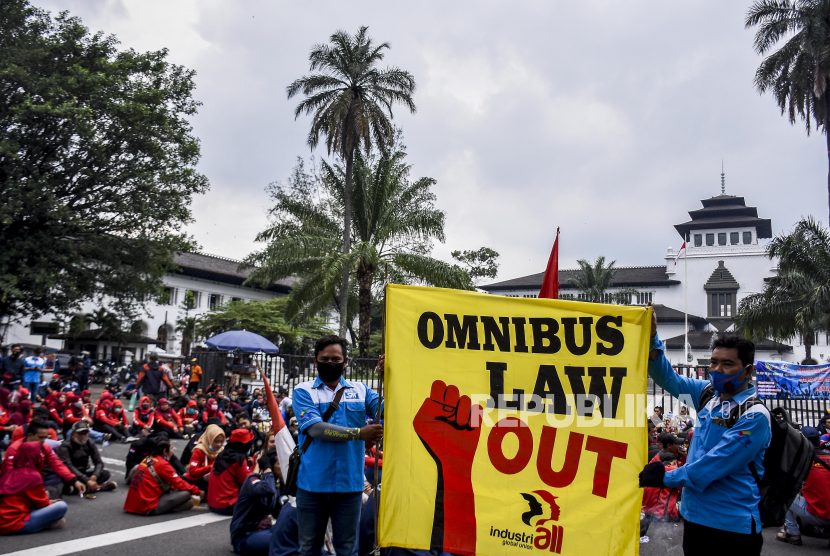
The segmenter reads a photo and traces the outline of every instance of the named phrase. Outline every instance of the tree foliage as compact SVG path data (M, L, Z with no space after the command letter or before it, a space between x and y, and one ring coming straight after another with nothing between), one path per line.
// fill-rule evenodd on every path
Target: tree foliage
M313 344L321 336L332 332L324 326L322 319L312 318L301 325L295 326L288 323L285 317L286 298L276 298L268 301L254 301L247 303L240 301L234 301L216 308L202 315L196 323L195 334L201 337L209 338L223 332L234 330L245 330L261 335L279 346L281 353L292 354L308 354L313 348Z
M746 28L758 26L754 41L754 48L758 54L766 55L782 41L786 41L781 47L767 56L756 71L755 84L758 92L771 92L782 113L786 113L790 122L794 124L798 118L803 119L808 135L813 124L825 134L828 148L828 162L830 166L830 134L827 129L830 122L830 39L830 0L756 0L750 8L745 21ZM828 203L830 206L830 169L828 175Z
M629 288L624 288L610 295L605 293L612 285L613 279L617 271L615 267L616 261L612 261L606 265L604 256L599 256L593 264L586 260L580 258L577 262L581 270L575 277L570 279L570 283L581 291L584 297L582 300L597 303L612 301L617 304L630 304L631 295L637 292Z
M792 233L774 238L766 248L770 259L778 258L778 275L766 283L762 292L749 295L741 300L736 321L740 329L746 334L756 339L768 337L787 339L801 334L804 342L807 358L811 360L811 351L816 330L830 330L830 232L809 216L798 223Z
M161 278L173 265L173 253L191 246L181 227L191 220L190 204L192 195L208 190L208 180L194 169L199 157L199 144L187 119L195 114L198 103L192 99L194 72L168 62L166 50L145 53L118 50L116 37L89 33L80 20L63 13L54 18L23 0L4 0L0 7L0 197L0 316L13 317L23 314L64 313L88 299L110 300L121 304L118 314L161 292Z
M430 257L432 240L444 241L444 213L434 207L435 197L431 190L435 182L432 178L410 179L411 166L405 163L405 148L399 144L396 149L368 157L358 156L354 168L354 207L351 230L352 251L345 256L339 247L344 209L343 185L346 170L340 165L330 165L324 162L308 173L301 159L287 185L273 185L269 190L275 205L271 210L273 224L256 238L268 244L263 250L254 253L242 262L252 268L249 283L266 284L293 275L301 278L290 294L287 309L289 319L305 319L324 311L337 301L341 273L345 268L354 279L345 313L349 322L358 313L360 354L366 356L369 346L372 297L380 292L388 273L389 283L418 284L464 289L473 289L469 277L461 268Z
M306 98L295 108L295 119L303 114L313 116L307 143L313 150L323 136L329 154L335 153L345 161L345 178L343 182L342 253L347 256L351 251L352 196L352 173L355 154L362 146L364 153L370 153L374 144L384 152L393 141L395 132L392 123L392 106L397 103L402 104L414 113L416 109L412 96L415 89L415 80L411 74L396 67L380 70L376 66L384 57L384 51L390 48L388 42L376 45L368 35L368 27L362 26L354 36L339 30L330 37L330 44L319 44L313 47L309 58L311 74L295 80L286 90L289 100L301 92ZM348 303L350 273L345 265L341 269L340 306L345 307ZM346 318L341 318L340 335L345 336Z
M450 254L454 259L458 261L468 274L472 282L477 285L485 278L494 279L498 273L498 261L499 253L488 247L482 247L476 250L454 251Z

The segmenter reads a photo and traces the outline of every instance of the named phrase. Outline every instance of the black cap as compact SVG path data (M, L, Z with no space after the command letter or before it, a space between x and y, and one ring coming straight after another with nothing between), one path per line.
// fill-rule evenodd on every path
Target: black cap
M666 447L673 444L676 445L682 445L685 443L683 439L681 439L670 433L663 433L658 436L658 443Z

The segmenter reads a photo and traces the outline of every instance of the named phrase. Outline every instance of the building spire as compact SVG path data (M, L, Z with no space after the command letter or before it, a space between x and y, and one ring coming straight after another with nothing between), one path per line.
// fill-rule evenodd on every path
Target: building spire
M725 195L725 175L724 171L723 160L722 161L721 184L721 195Z

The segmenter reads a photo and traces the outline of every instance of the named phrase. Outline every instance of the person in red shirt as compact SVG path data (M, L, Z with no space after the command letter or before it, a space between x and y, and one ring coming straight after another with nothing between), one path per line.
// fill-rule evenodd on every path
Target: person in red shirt
M208 419L215 417L219 418L223 426L227 424L227 420L223 412L219 408L219 402L215 399L209 399L207 402L206 409L202 415L202 421L205 426L208 422Z
M51 502L45 489L41 471L43 467L43 455L40 444L36 441L21 443L11 469L0 477L0 535L35 533L47 528L54 529L65 526L66 503L62 501Z
M800 527L797 520L800 520L801 526L810 525L817 527L825 527L830 526L830 451L820 448L820 432L815 427L802 427L801 432L817 449L814 456L812 465L800 492L791 505L785 517L784 530L778 533L776 539L794 545L802 545Z
M190 400L185 407L180 410L178 414L185 430L188 434L192 434L197 430L199 423L199 413L197 407L197 402L194 400Z
M18 426L10 423L10 416L9 405L10 391L4 388L0 388L0 440L2 440L7 433L11 435Z
M152 429L154 422L154 411L151 405L150 397L144 395L140 400L134 411L133 418L133 423L128 432L134 436L148 436L152 433Z
M188 482L199 486L204 490L209 490L207 482L209 480L207 475L211 472L215 458L222 452L225 439L225 432L217 425L211 424L206 429L193 449L190 458L189 466L185 478Z
M161 398L154 413L154 423L153 427L155 432L165 431L169 438L175 438L180 439L184 438L181 419L177 413L170 406L167 398Z
M28 425L32 418L31 412L32 406L32 402L27 399L22 399L18 404L15 411L10 415L10 423L21 426Z
M52 397L51 401L48 405L49 413L51 420L55 422L59 427L63 427L64 423L64 416L66 408L66 403L67 397L65 393L54 393L58 395Z
M680 516L677 504L682 492L682 488L668 488L644 487L642 511L643 515L640 526L640 537L645 536L652 521L680 521ZM654 461L660 461L664 464L666 471L677 469L677 453L670 451L662 451L654 457ZM662 433L661 435L672 433Z
M159 515L171 512L187 510L193 507L194 502L192 497L200 496L204 500L205 493L196 486L189 484L180 478L169 461L173 453L171 442L164 440L156 444L151 455L144 460L137 467L132 477L124 507L125 512L143 515ZM165 492L169 488L169 492Z
M32 420L39 420L47 423L49 435L47 439L58 441L56 424L49 420L50 416L48 409L43 406L35 407L32 413ZM28 433L28 424L15 429L11 436L11 442L24 438Z
M230 435L227 446L215 459L210 481L210 487L207 492L207 500L210 511L223 515L233 515L233 510L243 483L251 473L248 463L248 455L255 436L249 431L244 429L236 429Z
M84 407L88 414L94 414L94 406L91 401L91 394L89 390L82 390L79 395L80 400L81 400Z
M110 434L112 438L122 442L127 442L127 433L126 426L113 411L113 404L108 400L104 400L97 404L93 429L106 434Z
M91 426L93 424L93 420L88 413L83 404L83 400L75 394L71 392L67 393L66 402L66 408L64 414L64 423L63 430L65 437L73 424L79 421L84 420L88 422Z
M0 478L12 468L18 451L24 442L40 442L45 464L42 471L45 486L53 499L57 499L63 489L64 482L74 485L75 489L82 493L86 491L86 486L76 479L75 475L68 469L45 441L49 436L49 427L45 421L37 419L31 422L28 427L28 433L26 437L13 442L6 451L5 458L0 466Z

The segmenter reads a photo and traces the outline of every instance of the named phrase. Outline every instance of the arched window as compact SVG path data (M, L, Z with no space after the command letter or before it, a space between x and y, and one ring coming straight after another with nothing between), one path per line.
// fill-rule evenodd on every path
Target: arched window
M161 325L158 329L157 336L157 340L160 342L162 349L167 350L168 332L166 325Z

